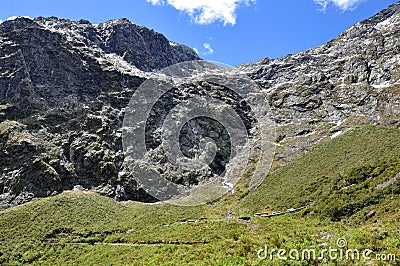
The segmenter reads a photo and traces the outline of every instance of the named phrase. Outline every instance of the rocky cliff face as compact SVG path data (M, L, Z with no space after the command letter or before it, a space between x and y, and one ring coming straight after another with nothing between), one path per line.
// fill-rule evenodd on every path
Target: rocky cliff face
M239 66L238 69L248 74L267 92L274 119L277 123L277 152L276 157L279 166L286 163L318 141L328 136L335 137L343 131L359 123L375 123L387 126L399 127L400 121L400 2L382 11L373 17L357 24L341 34L335 39L321 46L296 54L274 60L266 59L254 64Z
M121 129L125 108L134 91L146 78L149 72L183 61L199 59L196 53L188 47L170 42L162 35L146 28L137 26L124 19L111 21L97 25L93 25L83 20L76 22L61 19L40 17L35 19L20 18L0 24L0 170L0 204L4 207L22 203L37 197L43 197L59 193L78 185L118 199L131 199L146 200L146 193L137 190L135 181L122 173L122 158Z
M153 75L152 71L180 62L197 59L197 55L189 48L169 41L162 35L135 25L124 19L93 25L83 20L76 22L54 18L18 19L0 24L0 205L4 207L20 204L38 197L45 197L76 187L90 189L119 200L128 199L150 201L155 200L139 188L136 181L125 168L122 150L121 130L125 109L132 95L142 82ZM276 144L277 148L275 167L285 164L317 142L335 136L359 123L376 123L389 126L400 127L400 2L367 20L359 23L325 45L297 54L273 60L265 59L257 63L239 66L231 70L249 75L267 94L272 111L272 117L277 124ZM202 121L193 127L201 127Z

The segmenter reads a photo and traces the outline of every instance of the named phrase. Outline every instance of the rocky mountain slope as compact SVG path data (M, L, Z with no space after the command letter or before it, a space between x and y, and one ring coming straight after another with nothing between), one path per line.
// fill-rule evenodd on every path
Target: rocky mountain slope
M277 153L277 158L282 165L289 161L316 142L327 136L335 137L343 131L355 124L364 123L400 127L400 3L400 2L382 11L373 17L357 24L341 34L335 39L321 46L294 55L290 55L275 60L265 59L253 64L237 67L252 77L269 95L269 103L278 126L277 131L278 148Z
M129 101L134 91L151 72L182 61L199 59L196 53L188 47L168 41L164 36L146 28L134 25L125 19L110 21L97 25L93 25L83 20L76 22L61 19L40 17L35 19L21 18L4 22L0 26L0 148L0 200L3 206L19 204L37 197L45 197L79 185L85 188L93 188L101 193L121 199L142 199L143 193L137 192L135 182L120 174L123 160L121 137L121 129L123 118L123 109Z
M0 24L0 194L1 207L6 207L22 203L38 197L46 197L79 186L119 200L131 199L149 201L154 200L137 186L136 180L126 172L123 163L121 132L124 110L137 87L156 70L179 62L198 59L197 55L187 47L170 42L161 35L147 29L133 25L127 20L117 20L95 25L83 20L76 22L54 18L18 19ZM267 94L277 128L275 168L283 165L324 138L334 137L358 123L375 123L399 128L400 104L400 2L367 20L359 23L325 45L297 54L274 60L265 59L257 63L239 66L233 69L251 77Z

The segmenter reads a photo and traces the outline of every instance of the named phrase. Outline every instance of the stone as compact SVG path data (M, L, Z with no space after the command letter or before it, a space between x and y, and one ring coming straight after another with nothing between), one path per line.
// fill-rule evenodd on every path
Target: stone
M376 211L374 210L370 210L372 211L368 212L367 216L366 214L366 219L369 219L373 217L374 215L375 217Z

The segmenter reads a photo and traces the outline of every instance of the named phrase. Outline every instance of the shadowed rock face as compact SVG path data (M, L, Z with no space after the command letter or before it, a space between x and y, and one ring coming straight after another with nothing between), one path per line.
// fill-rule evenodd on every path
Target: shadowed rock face
M70 189L77 185L90 189L94 189L105 195L121 200L126 199L151 200L123 170L123 159L121 137L121 128L124 115L124 110L136 88L141 84L151 72L182 61L199 59L196 53L188 47L170 42L162 35L146 28L135 25L124 19L111 21L97 25L93 25L86 21L73 22L68 20L41 17L34 19L20 18L2 23L0 27L0 117L1 121L0 144L0 201L3 207L22 203L37 197L44 197Z
M119 200L155 201L140 188L125 166L122 150L122 123L126 106L134 92L142 82L153 75L152 71L180 62L198 59L197 55L188 47L170 42L162 35L151 30L134 25L125 19L94 25L84 20L76 22L54 18L41 18L32 19L21 18L0 23L0 206L6 207L23 203L38 197L51 196L79 185ZM373 123L399 127L400 105L400 4L398 3L367 20L357 24L325 45L297 54L274 60L266 59L256 63L239 66L231 70L246 74L256 81L267 94L277 128L277 150L275 167L282 166L323 138L334 136L358 123ZM216 132L221 143L227 142L222 130L208 123L203 119L185 128L181 148L190 158L197 145L197 137L191 134L193 127L206 136ZM221 162L215 162L214 166L217 172L223 168L230 146L226 145L221 147ZM147 125L156 131L158 116L154 116L154 125ZM183 98L187 97L182 90L176 94Z

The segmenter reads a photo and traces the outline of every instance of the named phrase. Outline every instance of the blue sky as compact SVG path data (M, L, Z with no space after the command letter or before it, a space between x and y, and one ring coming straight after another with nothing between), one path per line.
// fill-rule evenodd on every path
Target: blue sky
M77 0L61 1L39 0L1 0L0 19L3 21L12 16L27 16L31 17L44 16L54 16L76 20L83 18L87 19L94 23L99 23L112 19L126 17L134 23L151 28L162 33L169 39L196 48L202 58L221 62L232 65L257 61L267 57L274 58L301 51L322 44L335 37L340 33L356 23L371 16L390 5L397 2L396 0L115 0L111 1L93 0Z

